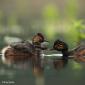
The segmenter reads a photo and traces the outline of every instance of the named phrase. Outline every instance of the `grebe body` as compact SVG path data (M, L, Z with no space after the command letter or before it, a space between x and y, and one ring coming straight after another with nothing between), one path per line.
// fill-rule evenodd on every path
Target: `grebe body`
M33 51L27 51L27 50L24 46L24 50L23 48L19 48L19 50L17 46L17 49L14 48L9 45L10 46L6 46L6 47L2 49L2 62L5 64L17 63L18 62L27 61L33 57L31 56L33 56L35 55L31 52ZM33 48L33 50L34 50L34 49Z
M44 41L44 38L42 34L39 33L33 37L32 42L33 43L27 42L29 41L16 42L15 44L15 42L9 45L2 49L2 62L6 64L10 64L15 63L28 61L28 60L32 62L33 66L37 66L37 65L41 64L41 55L43 47L42 48L41 43L45 42Z

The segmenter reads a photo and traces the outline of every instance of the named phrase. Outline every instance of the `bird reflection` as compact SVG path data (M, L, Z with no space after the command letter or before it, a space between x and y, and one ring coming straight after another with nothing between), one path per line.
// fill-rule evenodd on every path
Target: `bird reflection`
M62 68L63 66L63 61L61 60L57 61L59 60L55 60L54 62L53 60L54 69L56 69L57 70Z
M59 70L65 67L66 67L67 63L67 61L60 59L62 60L55 60L53 61L53 65L55 70Z
M33 68L33 72L34 76L42 76L44 71L42 67L40 66L34 66Z

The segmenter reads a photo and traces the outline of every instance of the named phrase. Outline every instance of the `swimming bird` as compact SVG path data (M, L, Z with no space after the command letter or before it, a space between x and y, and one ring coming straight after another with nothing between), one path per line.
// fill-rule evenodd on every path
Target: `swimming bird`
M64 42L60 40L57 40L54 42L53 49L59 51L63 54L62 59L63 60L67 61L68 60L68 56L74 56L71 58L75 58L73 59L80 62L85 62L85 56L84 58L85 54L85 44L82 44L74 48L69 50L68 47L67 43Z
M69 52L70 54L70 55L74 56L74 60L78 62L85 62L85 44L81 44Z
M31 43L27 41L15 42L11 44L10 44L2 49L2 55L1 59L2 57L2 62L6 64L10 64L9 65L12 63L24 62L29 60L34 61L32 62L36 65L40 63L40 56L42 55L40 55L42 52L41 53L42 49L46 49L47 48L43 48L41 45L41 43L45 42L44 41L44 38L42 34L38 33L34 36L33 35L32 42L33 43Z
M56 40L54 43L53 48L55 50L62 52L63 56L62 58L63 60L67 60L68 58L68 45L64 42L60 40Z

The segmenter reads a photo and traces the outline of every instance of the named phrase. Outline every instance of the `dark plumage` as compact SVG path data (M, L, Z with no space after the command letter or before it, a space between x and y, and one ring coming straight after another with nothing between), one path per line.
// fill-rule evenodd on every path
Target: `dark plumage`
M85 62L85 56L84 58L85 54L85 45L83 44L84 45L80 45L75 48L71 50L68 50L68 46L65 42L58 40L57 39L54 43L53 48L54 50L61 51L63 55L62 58L63 60L67 61L68 60L68 56L73 56L76 61L78 61Z
M20 43L17 43L16 45L9 45L9 46L7 46L5 48L3 48L3 50L2 50L2 60L4 63L6 63L6 64L8 63L8 64L11 64L11 63L18 63L18 62L28 61L30 59L35 56L36 51L35 48L30 44L27 46L24 45L25 44L20 42ZM28 47L28 46L30 46ZM31 47L29 48L29 47Z
M29 41L24 41L22 42L18 42L10 44L10 46L14 49L18 51L20 51L25 53L26 52L30 52L31 53L35 50L34 45L28 42Z
M16 42L15 44L15 42L9 45L4 48L3 47L2 54L2 61L7 64L8 62L8 64L13 63L25 61L31 60L33 64L33 66L35 66L39 64L40 64L40 55L42 50L41 43L45 42L44 41L44 38L42 34L39 33L35 35L32 40L32 43L30 43L27 41Z
M63 56L62 55L62 60L63 60L67 61L68 59L68 46L65 42L58 40L57 39L54 43L53 48L55 50L62 52Z
M65 42L58 40L57 40L54 42L53 49L60 51L64 52L62 51L68 51L68 46Z
M61 60L54 60L53 63L55 69L58 70L66 66L68 62L68 58L69 54L68 49L68 45L64 42L60 40L57 40L54 42L53 49L54 50L60 51L63 55Z

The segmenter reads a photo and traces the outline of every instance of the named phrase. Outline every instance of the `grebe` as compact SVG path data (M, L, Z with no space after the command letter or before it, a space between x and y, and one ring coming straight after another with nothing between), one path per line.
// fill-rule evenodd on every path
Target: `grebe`
M35 49L33 45L29 43L23 42L17 42L15 45L15 43L11 45L9 45L2 49L2 62L6 64L16 63L14 62L18 63L16 62L26 61L32 57L33 56L34 56Z
M62 59L65 60L69 59L68 58L68 46L65 42L58 40L57 39L54 43L53 48L54 50L61 51L63 55Z
M81 62L85 62L85 45L83 44L84 45L80 45L71 51L70 54L74 56L75 61Z
M84 45L80 45L73 49L69 50L68 51L68 46L65 42L58 40L57 39L54 43L53 48L54 50L61 51L63 55L62 57L62 61L63 60L67 61L68 60L68 56L74 56L71 58L75 58L73 59L80 62L85 62L85 56L84 58L85 54L85 45L83 44Z
M48 44L48 40L47 42L44 37L41 33L37 33L32 39L32 41L33 45L37 48L39 48L43 50L45 50L49 47L47 47L49 43Z
M42 66L43 62L42 64L43 60L42 57L44 57L40 55L43 54L43 50L47 50L48 49L47 45L48 47L48 41L46 41L44 37L41 33L37 33L32 39L32 43L35 48L36 52L37 55L35 56L33 56L32 63L34 68L34 72L35 72L35 68L39 68L37 71L42 68L43 70L43 64Z
M53 65L54 63L54 68L58 68L58 64L60 67L63 67L67 65L68 61L69 52L68 51L68 45L64 42L60 40L57 40L54 42L53 49L51 50L55 50L59 51L63 54L62 59L58 61L59 60L54 60Z
M42 52L43 47L41 47L41 43L45 42L44 41L44 38L42 34L40 33L39 33L33 37L32 42L32 43L27 42L29 41L15 42L9 45L2 49L2 62L6 64L17 63L17 62L28 61L29 59L33 61L34 65L36 62L36 65L38 61L39 63L39 59L38 59L40 56L41 50Z

